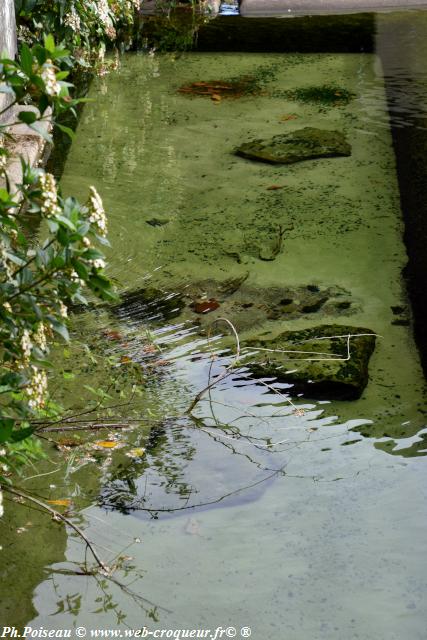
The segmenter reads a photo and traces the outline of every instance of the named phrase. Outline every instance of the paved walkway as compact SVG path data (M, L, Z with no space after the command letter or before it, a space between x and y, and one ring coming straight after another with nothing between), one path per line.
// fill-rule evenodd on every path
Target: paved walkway
M371 11L395 10L411 8L427 8L427 0L241 0L240 7L240 12L242 16L269 16L289 14L296 15L328 13L351 13Z

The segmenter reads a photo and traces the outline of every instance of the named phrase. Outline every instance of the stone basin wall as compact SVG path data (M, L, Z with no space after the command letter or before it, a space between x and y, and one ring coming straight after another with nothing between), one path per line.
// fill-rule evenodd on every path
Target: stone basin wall
M240 12L242 16L274 16L286 14L297 15L325 13L333 14L372 11L376 12L386 10L395 10L427 7L427 0L242 0L239 2L240 8Z
M1 0L0 5L0 54L6 53L5 54L12 58L16 55L16 30L15 17L14 0ZM4 109L9 99L6 94L0 94L0 112ZM0 115L0 122L5 120L5 116Z

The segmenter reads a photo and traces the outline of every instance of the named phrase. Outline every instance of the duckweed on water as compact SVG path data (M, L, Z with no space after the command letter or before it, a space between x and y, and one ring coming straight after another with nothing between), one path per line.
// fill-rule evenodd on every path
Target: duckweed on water
M326 85L301 87L290 91L286 91L282 94L285 98L305 103L314 104L318 104L322 106L338 106L347 105L355 96L355 94L345 88L334 85L324 84Z

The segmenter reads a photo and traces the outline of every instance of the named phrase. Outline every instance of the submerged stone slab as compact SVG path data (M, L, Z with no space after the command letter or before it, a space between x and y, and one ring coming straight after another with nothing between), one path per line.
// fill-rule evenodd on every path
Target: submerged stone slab
M241 145L235 149L235 154L248 159L275 164L290 164L306 160L328 157L351 156L351 146L346 139L343 133L336 131L319 129L312 127L306 127L293 132L277 135L265 140L255 140Z
M258 338L247 341L244 347L257 351L247 364L254 376L263 377L275 376L279 381L294 383L294 393L302 393L308 397L316 399L333 399L346 400L359 398L368 382L368 364L375 347L375 335L368 329L351 326L331 325L320 325L309 329L285 332L274 338Z
M387 10L392 9L404 9L422 7L427 7L427 0L240 0L240 12L242 16L274 16L294 14L343 13L350 13Z

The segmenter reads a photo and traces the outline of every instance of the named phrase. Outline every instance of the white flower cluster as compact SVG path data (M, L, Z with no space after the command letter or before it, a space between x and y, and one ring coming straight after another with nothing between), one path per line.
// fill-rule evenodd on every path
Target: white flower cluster
M13 272L12 264L8 256L6 247L2 241L0 241L0 273L2 269L8 279L12 278Z
M30 359L33 344L30 337L30 332L26 329L24 329L23 334L21 338L21 349L23 353L25 361L26 360Z
M60 312L60 316L63 318L67 318L68 316L68 309L66 305L61 301L59 301Z
M44 406L47 389L47 376L45 370L40 370L36 367L32 365L32 377L25 390L29 398L28 404L30 408L35 409L40 408Z
M39 184L42 192L41 195L41 212L48 217L60 214L61 210L58 204L58 197L55 179L53 175L49 173L41 173L39 180Z
M24 42L28 44L32 44L33 39L33 35L29 27L24 25L20 25L17 31L17 37L19 41Z
M49 59L42 65L42 70L41 77L45 85L46 93L51 96L59 96L61 89L61 87L56 78L55 69L51 60Z
M80 30L81 26L81 22L80 17L77 12L74 6L72 6L70 13L67 14L64 19L64 24L69 27L77 34Z
M84 280L83 281L75 270L72 270L70 274L70 278L72 282L79 284L80 286L84 286L85 283Z
M95 0L95 10L99 18L104 25L111 25L111 21L108 2L107 0Z
M88 218L90 222L96 224L96 225L101 236L106 236L107 232L107 221L101 197L96 190L95 187L91 186L90 191L89 200L87 205L88 207L89 216Z
M43 322L40 322L38 326L36 331L33 333L32 337L34 341L34 342L42 351L46 351L47 349L47 344L46 331L45 326Z
M96 258L98 259L91 260L91 262L92 266L96 269L101 269L105 268L106 264L104 260L101 258Z

